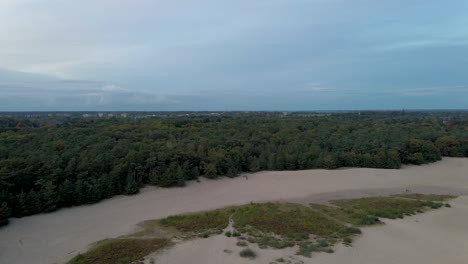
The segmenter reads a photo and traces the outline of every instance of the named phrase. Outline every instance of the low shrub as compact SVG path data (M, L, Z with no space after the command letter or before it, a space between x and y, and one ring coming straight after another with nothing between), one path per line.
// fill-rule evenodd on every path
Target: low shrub
M319 246L322 247L328 247L329 245L329 243L325 240L319 240L318 243Z
M247 249L244 249L239 253L241 257L245 258L254 259L258 256L257 255L256 252L249 248L245 248Z
M247 246L247 242L243 241L239 241L235 244L238 246L243 247Z
M349 237L345 237L343 240L344 244L347 245L351 245L352 243L352 239Z
M299 249L297 253L295 254L300 255L307 257L311 257L312 256L312 252L316 252L320 251L320 250L319 246L311 242L305 242L299 244Z

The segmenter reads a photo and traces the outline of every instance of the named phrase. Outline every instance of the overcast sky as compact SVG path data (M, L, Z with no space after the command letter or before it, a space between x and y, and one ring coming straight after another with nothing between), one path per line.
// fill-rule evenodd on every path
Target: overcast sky
M323 110L356 109L467 109L468 103L468 1L460 0L254 0L0 0L0 111L63 110Z

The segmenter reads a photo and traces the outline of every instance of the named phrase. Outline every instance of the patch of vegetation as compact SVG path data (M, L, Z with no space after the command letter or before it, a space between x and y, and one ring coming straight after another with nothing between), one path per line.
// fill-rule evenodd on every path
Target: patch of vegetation
M379 216L392 219L422 212L430 208L439 208L450 204L437 201L446 197L416 195L412 197L425 198L430 200L421 200L405 197L375 197L330 201L337 207L313 204L309 207L297 204L283 203L252 203L247 205L191 214L172 216L159 220L145 221L141 226L145 229L122 239L116 239L103 241L84 254L80 254L71 260L68 264L126 264L139 259L158 249L167 245L171 237L182 235L208 237L212 234L221 234L228 225L230 216L234 222L235 231L224 232L226 237L238 237L237 245L243 247L248 245L246 241L257 244L261 248L284 248L299 245L297 254L309 257L314 252L322 252L333 253L331 247L336 243L341 241L346 245L351 245L353 237L362 231L355 226L376 224L380 223ZM254 258L257 254L248 248L241 251L241 257Z
M358 224L357 219L351 215L355 212L353 210L340 208L338 207L333 207L321 204L314 204L312 203L308 205L313 209L313 210L336 220L343 223L347 223Z
M312 241L305 241L307 242L303 242L299 243L299 249L297 253L295 254L300 255L307 257L311 257L313 252L321 252L332 253L334 252L329 246L327 242L316 243Z
M203 238L207 238L211 235L210 234L209 232L207 232L200 234L200 237Z
M393 219L402 218L406 215L413 215L423 208L428 207L435 209L441 207L443 204L430 201L426 201L407 199L395 197L368 197L368 198L337 200L331 201L331 203L345 209L352 210L355 212L352 217L361 217L361 223L374 222L374 220L368 218L364 215Z
M412 193L408 194L402 194L392 195L395 197L399 197L411 199L427 201L436 201L440 202L445 201L456 198L456 196L450 195L443 195L429 194L425 194Z
M229 215L231 214L230 209L223 209L219 210L191 214L172 216L159 220L160 224L165 227L172 227L182 232L202 233L210 231L217 233L227 227L229 219Z
M381 221L376 216L364 214L355 214L353 215L357 220L357 224L360 225L373 225L381 223Z
M292 247L296 244L292 241L279 238L276 238L272 236L266 235L257 235L259 236L255 237L251 240L248 242L253 241L250 243L256 243L261 248L266 248L270 247L280 249L288 247Z
M247 242L243 241L238 241L236 244L237 246L244 247L248 245Z
M281 236L300 239L308 237L308 234L314 234L318 236L329 236L341 231L343 226L339 223L311 210L310 208L296 204L267 203L257 204L254 203L237 208L233 215L234 225L238 231L249 229L250 233L257 231L264 233L273 233Z
M126 264L140 259L149 254L169 245L169 240L165 239L113 239L103 241L94 246L92 249L83 254L79 254L69 261L67 264Z
M352 240L350 237L347 237L343 239L343 242L344 244L349 246L350 244L351 246Z
M243 249L240 253L240 256L244 258L255 259L257 256L256 252L249 248L245 248L247 249Z
M347 226L340 231L344 234L349 234L351 235L356 234L360 234L362 233L360 229L355 227L349 227Z

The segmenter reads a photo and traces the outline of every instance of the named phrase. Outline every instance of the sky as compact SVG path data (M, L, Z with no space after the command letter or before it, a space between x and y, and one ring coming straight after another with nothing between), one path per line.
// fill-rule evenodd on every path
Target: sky
M468 109L468 0L379 0L94 0L0 0L0 111L88 111L265 110Z

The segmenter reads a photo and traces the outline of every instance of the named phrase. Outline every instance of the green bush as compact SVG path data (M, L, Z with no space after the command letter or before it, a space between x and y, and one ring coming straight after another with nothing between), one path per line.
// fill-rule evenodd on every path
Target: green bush
M319 240L318 243L319 246L322 247L328 247L329 245L329 243L325 240Z
M241 257L245 258L254 259L258 256L257 255L256 252L249 248L245 248L247 249L244 249L239 253Z
M361 234L361 230L355 227L345 227L343 231L344 234Z
M312 256L312 252L316 252L320 251L320 247L317 245L311 242L304 242L299 244L299 249L297 253L295 254L300 255L307 257L311 257Z
M349 245L352 243L352 239L349 237L345 237L343 240L344 244Z
M321 251L327 253L331 254L332 252L333 254L334 250L328 247L326 248L322 248Z
M247 246L247 242L243 241L239 241L235 244L238 246L243 247Z
M370 215L362 214L358 216L358 221L359 225L372 225L380 223L380 221L377 217Z

